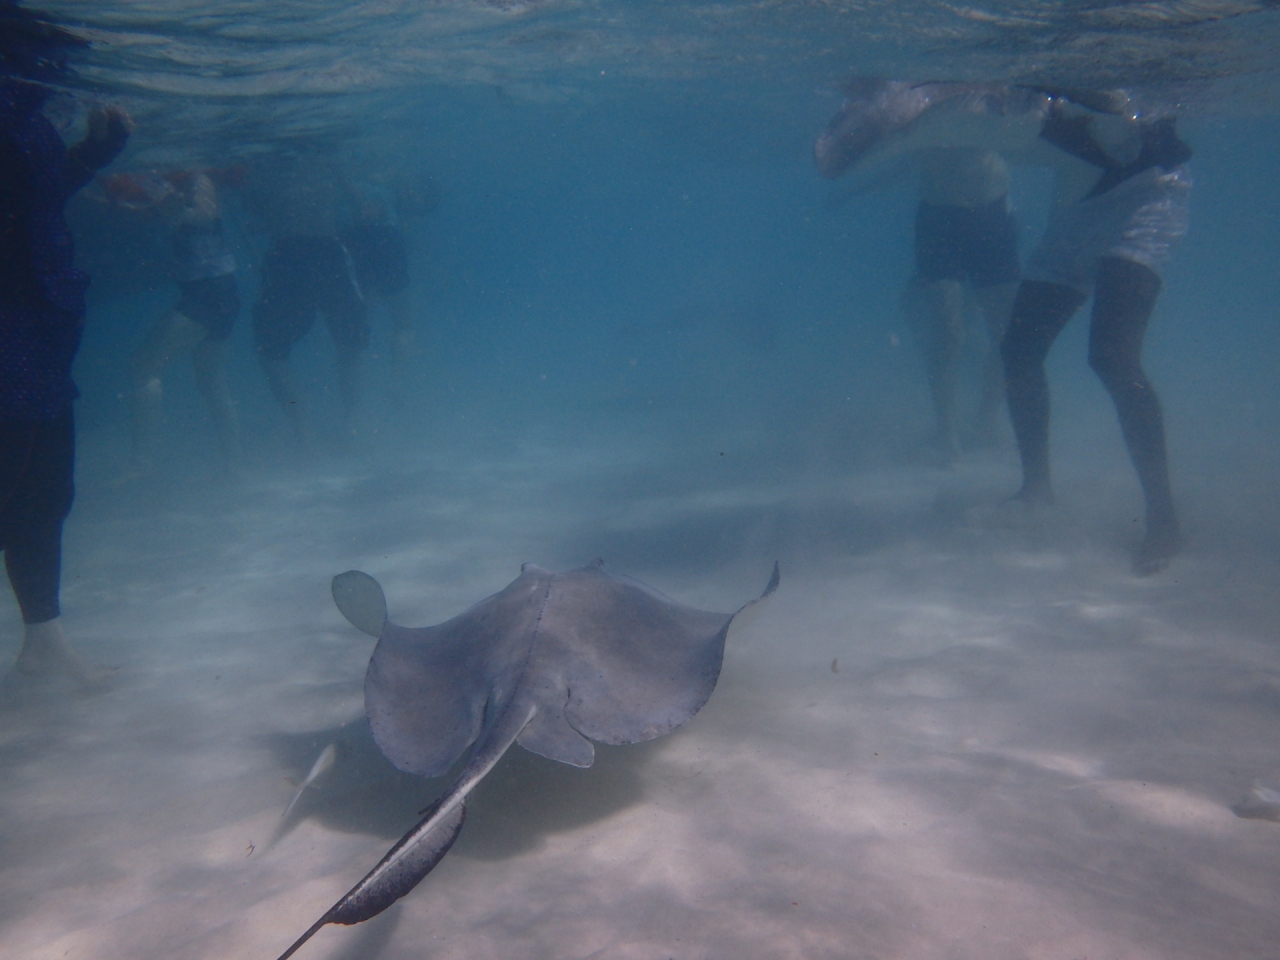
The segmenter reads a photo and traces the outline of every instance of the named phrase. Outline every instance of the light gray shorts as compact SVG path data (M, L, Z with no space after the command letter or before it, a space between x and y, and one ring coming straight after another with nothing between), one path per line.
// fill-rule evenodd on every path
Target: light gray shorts
M1174 246L1187 233L1189 196L1193 181L1188 170L1181 166L1165 172L1156 166L1132 177L1099 196L1088 198L1072 205L1054 209L1042 240L1027 262L1023 278L1073 287L1087 294L1092 292L1099 259L1107 255L1137 262L1158 273L1171 256Z

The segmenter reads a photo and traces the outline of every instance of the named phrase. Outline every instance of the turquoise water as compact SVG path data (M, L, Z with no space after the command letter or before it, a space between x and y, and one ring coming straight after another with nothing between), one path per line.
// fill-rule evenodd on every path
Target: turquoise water
M783 587L730 641L718 692L686 728L649 744L608 749L584 772L515 751L478 790L458 847L415 892L375 921L321 933L299 956L319 958L1048 960L1267 957L1280 940L1280 825L1231 811L1254 787L1280 783L1279 426L1278 10L1270 3L410 3L157 3L53 3L95 41L60 115L74 132L81 104L100 97L128 108L140 125L116 171L246 165L285 150L377 190L408 183L423 201L406 215L417 339L403 380L391 369L389 319L377 311L354 438L341 435L328 338L313 330L292 357L317 437L310 457L296 451L253 354L247 307L230 339L229 370L246 437L244 475L224 479L186 357L168 370L159 470L127 483L129 361L147 329L173 302L159 227L82 197L72 211L81 261L95 279L80 358L78 500L67 530L63 618L78 649L113 670L112 685L94 697L9 675L0 686L0 956L108 960L275 957L376 861L441 786L398 774L379 758L358 720L371 642L344 623L327 596L330 576L359 567L384 583L394 619L411 626L443 621L508 583L526 560L562 570L598 558L690 605L729 611L757 594L777 558ZM1168 269L1145 356L1164 403L1187 550L1157 578L1129 575L1142 510L1109 402L1085 364L1085 323L1077 317L1050 356L1058 510L1030 528L998 515L1019 477L1011 436L939 470L926 448L931 419L920 362L898 300L910 270L914 191L905 183L861 196L816 174L810 150L852 73L1130 87L1140 102L1181 108L1180 132L1196 148L1191 232ZM245 194L226 191L227 219L249 305L266 241ZM1050 186L1041 170L1014 170L1025 252L1042 229ZM281 831L280 814L319 753L336 741L338 758ZM17 606L0 596L0 651L18 649Z

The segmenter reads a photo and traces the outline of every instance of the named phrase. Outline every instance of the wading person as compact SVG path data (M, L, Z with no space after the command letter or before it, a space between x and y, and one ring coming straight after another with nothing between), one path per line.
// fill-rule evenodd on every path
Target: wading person
M1092 294L1093 306L1089 333L1089 363L1111 396L1145 501L1145 534L1132 563L1135 574L1148 575L1163 569L1180 547L1180 529L1171 493L1162 410L1154 389L1141 364L1143 341L1162 283L1159 271L1187 229L1191 177L1184 165L1192 152L1176 135L1172 118L1145 121L1126 114L1118 103L1112 113L1083 107L1064 97L1051 97L1040 136L1045 142L1095 169L1083 193L1073 200L1068 193L1054 209L1044 238L1029 260L1002 347L1009 409L1021 458L1023 481L1016 498L1034 506L1053 502L1049 462L1049 394L1044 365L1049 349L1068 321Z
M26 629L16 666L25 673L67 674L86 684L95 674L70 647L60 624L61 531L74 497L74 428L72 403L77 395L70 368L80 342L85 317L88 277L74 267L72 244L64 213L66 201L122 150L132 126L127 114L115 108L95 108L89 116L88 135L69 151L41 110L50 92L44 83L56 80L65 71L67 54L83 42L31 12L9 3L0 4L0 546Z
M152 474L163 416L163 373L181 354L191 353L198 389L214 424L222 468L234 474L241 462L240 430L226 371L227 344L242 304L235 278L236 260L225 237L217 189L210 172L196 170L156 178L161 187L145 206L121 202L124 206L157 213L173 223L170 239L173 277L179 288L179 300L152 326L131 361L131 405L132 449L126 479Z

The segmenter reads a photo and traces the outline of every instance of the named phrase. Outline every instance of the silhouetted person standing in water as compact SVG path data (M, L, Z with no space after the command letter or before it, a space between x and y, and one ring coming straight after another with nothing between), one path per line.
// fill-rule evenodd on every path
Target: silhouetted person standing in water
M962 116L984 108L987 98L972 87L974 103L963 109L959 128L934 128L924 121L968 98L962 85L897 81L876 77L853 77L846 85L847 99L815 143L815 162L822 175L834 180L854 171L861 182L854 192L885 185L918 172L919 196L915 221L915 272L903 293L902 305L922 348L936 425L935 441L941 466L952 466L960 454L958 402L967 324L967 301L973 299L986 328L981 394L972 434L979 445L995 443L1004 387L999 350L1020 276L1017 226L1010 197L1011 173L993 138L974 136Z
M379 200L367 196L356 198L354 221L341 229L338 235L353 264L360 291L367 303L381 302L392 324L390 347L392 390L398 403L405 387L415 331L409 293L410 278L407 243L403 230L391 220L389 207Z
M335 211L337 180L317 163L291 162L263 173L249 199L271 238L271 245L263 257L259 298L253 310L253 329L256 348L271 391L301 446L310 447L310 428L288 360L295 345L307 334L319 316L323 316L335 350L335 378L341 406L340 434L346 441L355 438L355 415L360 395L361 358L370 338L365 304L351 256L338 239Z
M1141 366L1142 341L1161 286L1159 271L1187 229L1191 149L1177 137L1173 117L1139 117L1125 95L1106 91L1054 90L1010 85L861 80L850 84L850 96L814 144L819 170L833 178L877 152L882 162L908 151L938 145L996 151L1016 162L1049 165L1057 173L1057 199L1046 234L1024 269L1001 350L1010 413L1022 460L1023 485L1015 500L1034 505L1052 502L1048 449L1049 397L1043 362L1060 331L1092 293L1095 302L1090 333L1090 363L1112 396L1146 502L1146 532L1133 566L1143 576L1161 570L1180 547L1179 526L1171 497L1162 414L1155 393Z
M45 85L65 72L67 52L85 42L11 3L0 3L0 546L25 625L24 642L16 664L23 673L64 673L86 683L94 674L72 650L60 626L61 531L74 497L74 432L72 404L77 394L70 369L82 335L88 277L74 267L72 242L63 211L67 200L122 150L132 126L127 114L115 108L97 108L90 114L88 136L69 151L42 110L50 91Z
M1173 118L1145 121L1128 114L1123 104L1107 105L1095 95L1087 108L1070 96L1051 96L1040 138L1092 167L1091 185L1054 210L1045 236L1029 262L1015 300L1010 325L1002 345L1009 409L1021 457L1023 482L1017 498L1031 505L1052 503L1048 445L1049 395L1044 363L1054 340L1092 293L1094 302L1089 338L1089 363L1110 393L1145 498L1146 530L1132 567L1139 576L1161 571L1180 547L1179 526L1171 494L1163 419L1158 398L1140 363L1145 333L1162 285L1158 271L1186 230L1191 178L1184 165L1192 151L1176 136Z
M922 345L937 427L936 443L943 467L958 460L960 449L957 409L960 368L966 330L966 286L970 290L986 327L989 349L985 350L980 400L974 423L975 438L981 445L994 443L998 434L998 419L1003 397L999 350L1020 274L1016 223L1008 194L1011 175L1003 158L994 151L960 147L919 150L920 194L915 223L916 272L903 295L904 310L916 330Z
M226 349L241 303L235 276L237 263L225 236L217 187L210 171L196 170L154 178L160 188L140 204L117 200L123 207L161 214L172 222L172 271L180 293L178 301L152 326L131 361L131 458L124 480L143 477L153 473L163 415L163 373L180 354L191 352L198 389L214 424L223 470L235 474L241 462L238 416L226 373Z

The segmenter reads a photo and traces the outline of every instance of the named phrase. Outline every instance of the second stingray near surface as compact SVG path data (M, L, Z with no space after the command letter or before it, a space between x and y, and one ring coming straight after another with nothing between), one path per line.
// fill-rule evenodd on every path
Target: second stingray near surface
M682 606L634 579L605 573L600 563L558 574L527 563L513 583L454 619L432 627L406 628L387 621L385 595L375 579L355 570L334 577L332 593L340 610L355 627L379 638L365 680L366 710L377 746L398 769L426 777L441 776L471 747L471 756L455 781L381 861L278 958L285 960L326 923L355 924L376 915L408 892L437 864L454 842L463 823L465 798L514 742L539 755L582 768L594 761L593 741L624 745L656 738L686 723L707 702L717 682L730 623L749 604L729 615ZM761 600L777 587L780 575L776 564Z

